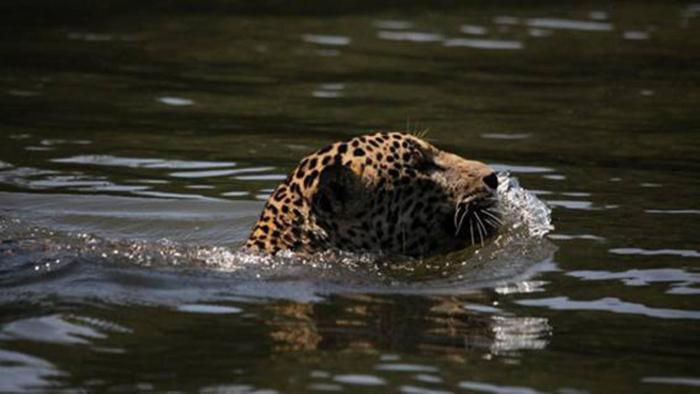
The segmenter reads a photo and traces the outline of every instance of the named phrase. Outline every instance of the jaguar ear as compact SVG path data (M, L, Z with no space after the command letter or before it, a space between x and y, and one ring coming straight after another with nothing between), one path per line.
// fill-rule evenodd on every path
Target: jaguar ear
M322 215L345 216L354 216L360 211L364 197L363 188L360 177L349 168L340 164L334 164L327 167L321 172L317 186L312 198L312 210L315 214Z

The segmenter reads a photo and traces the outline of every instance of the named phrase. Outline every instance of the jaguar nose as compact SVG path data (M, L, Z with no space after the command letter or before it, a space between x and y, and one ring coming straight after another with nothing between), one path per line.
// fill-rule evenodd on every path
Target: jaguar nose
M483 178L483 182L490 188L494 190L496 190L498 186L498 180L497 176L495 172L493 172L488 175L484 177Z

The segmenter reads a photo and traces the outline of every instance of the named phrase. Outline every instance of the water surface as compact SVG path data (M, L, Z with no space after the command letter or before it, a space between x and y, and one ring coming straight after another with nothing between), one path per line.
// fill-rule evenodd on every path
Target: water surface
M477 5L355 2L280 4L228 2L81 2L9 1L0 5L0 387L0 391L93 390L276 392L528 393L639 392L693 392L700 389L700 274L699 217L700 169L700 4L685 2L606 3L598 2ZM305 154L328 143L377 129L430 130L427 137L436 145L508 172L552 209L553 229L542 242L490 244L474 256L470 251L387 272L358 257L302 262L248 260L236 253L272 189Z

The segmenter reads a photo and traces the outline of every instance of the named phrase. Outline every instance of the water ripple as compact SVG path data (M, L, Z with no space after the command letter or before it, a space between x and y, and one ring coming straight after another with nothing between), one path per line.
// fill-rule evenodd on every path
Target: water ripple
M548 238L555 240L576 240L578 239L583 240L600 241L604 241L605 238L598 236L590 234L563 234L557 233L555 234L548 234Z
M458 384L460 388L475 391L481 392L485 392L497 394L535 394L539 393L538 391L530 388L525 387L509 386L504 386L480 382L467 381L463 381Z
M165 104L171 106L190 106L194 104L194 101L190 99L179 97L171 97L167 96L165 97L161 97L157 98L157 101L163 104Z
M474 35L483 35L487 33L488 31L485 27L476 25L469 25L465 24L460 26L460 30L462 33Z
M646 256L669 255L675 256L696 258L700 258L700 251L694 250L672 249L653 249L631 248L614 248L609 250L610 253L622 255L641 255Z
M0 349L0 392L15 392L34 391L43 388L49 389L51 380L64 375L54 365L44 359L16 352Z
M71 322L66 316L59 314L13 321L4 326L0 332L0 338L24 339L39 342L45 342L61 344L86 344L90 343L92 339L101 339L107 336L85 325L81 325Z
M587 31L609 31L613 30L613 26L611 23L587 21L552 18L533 18L527 20L527 25L531 27L572 30Z
M547 318L530 317L492 316L493 323L492 330L494 334L494 340L490 348L490 352L495 355L506 354L521 350L531 350L544 349L549 342L548 336L551 336L552 329Z
M386 384L386 380L379 377L373 375L357 374L344 374L340 375L337 375L332 379L337 382L351 385L370 386L378 386Z
M599 210L604 208L594 206L593 202L580 200L547 200L548 204L554 207L560 207L575 210Z
M580 301L572 300L567 297L553 297L551 298L535 299L517 300L517 304L528 306L545 307L555 310L603 311L625 314L629 314L642 315L650 317L668 319L700 319L700 311L658 308L654 308L638 303L626 302L614 297L608 297L590 301Z
M156 158L145 158L123 157L108 155L80 155L71 157L52 159L51 161L56 163L85 164L103 166L111 166L137 168L168 169L202 169L223 168L237 166L236 162L189 161L181 160L172 160Z
M244 175L233 177L238 180L251 181L280 181L286 179L288 175L282 174L258 174L254 175ZM274 190L270 190L271 193Z
M438 372L438 369L436 367L425 365L410 364L400 363L387 363L383 364L378 364L374 369L382 371L405 372Z
M532 134L526 133L483 133L480 137L487 139L492 139L513 140L517 140L530 138Z
M413 23L408 21L398 20L378 20L374 22L374 26L380 29L389 29L400 30L407 29L413 27Z
M377 33L377 37L384 40L399 41L422 42L437 42L443 40L443 36L435 33L421 32L393 31L380 31Z
M399 392L403 394L453 394L453 391L440 390L436 389L420 387L411 385L403 385L399 387Z
M666 210L662 209L649 209L644 211L647 213L658 214L683 215L700 215L700 209L670 209Z
M662 384L678 386L683 386L700 387L700 377L688 377L652 376L650 377L645 377L641 380L643 383L647 383Z
M443 45L447 47L466 47L480 49L505 50L518 50L524 48L524 44L520 41L506 40L482 39L452 38L444 41Z
M596 20L599 21L603 20L607 20L609 17L608 13L604 11L591 11L589 14L590 19Z
M493 22L496 24L501 25L516 25L520 22L519 18L505 15L501 16L497 16L493 18Z
M310 43L318 44L322 45L339 46L346 46L350 44L351 40L349 37L336 35L328 35L308 34L304 34L302 37L303 41Z
M641 31L632 30L628 31L623 32L623 38L629 40L648 40L650 37L650 33L645 31Z
M266 166L261 167L253 167L230 169L195 171L182 171L169 173L170 176L180 178L202 178L219 177L250 173L264 172L273 170L276 167Z
M572 271L567 273L567 275L576 277L585 280L613 280L618 279L628 286L643 286L659 282L679 282L681 285L700 284L700 274L685 271L681 269L666 268L664 269L635 269L621 272L599 271Z
M498 163L488 163L496 172L505 171L516 174L521 173L545 173L557 171L555 169L547 167L535 166L517 165Z
M195 313L208 314L237 314L243 311L241 309L236 307L219 305L197 304L185 304L177 307L177 310L183 312Z

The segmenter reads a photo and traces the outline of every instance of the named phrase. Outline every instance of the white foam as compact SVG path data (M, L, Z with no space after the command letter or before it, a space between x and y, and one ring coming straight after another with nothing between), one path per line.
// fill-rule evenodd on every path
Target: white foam
M503 224L511 226L513 230L518 230L522 229L526 230L527 235L531 237L541 238L555 228L551 222L551 209L533 194L520 186L517 178L512 177L506 172L501 172L497 175L499 180L498 193L499 203L501 207L502 214L506 220Z

